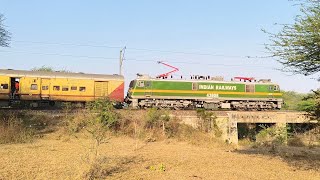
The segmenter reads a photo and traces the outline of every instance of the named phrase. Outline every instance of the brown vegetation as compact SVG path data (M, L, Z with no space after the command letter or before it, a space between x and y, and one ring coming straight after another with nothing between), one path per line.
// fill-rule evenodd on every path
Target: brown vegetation
M213 179L217 178L232 179L319 179L320 153L319 148L308 149L303 146L299 149L279 148L277 152L270 152L268 148L242 148L238 150L217 139L214 131L208 132L214 125L204 125L202 129L197 130L187 125L182 124L179 119L169 118L167 111L159 110L134 111L130 110L117 111L106 108L96 107L83 110L65 110L60 112L20 111L13 113L1 113L1 122L14 122L19 119L20 124L12 126L18 129L11 129L11 126L5 125L0 126L4 132L32 132L31 141L19 141L11 140L1 143L12 143L0 146L0 157L2 161L0 165L0 179L111 179ZM208 122L208 118L203 120L204 124ZM22 133L20 137L28 137Z

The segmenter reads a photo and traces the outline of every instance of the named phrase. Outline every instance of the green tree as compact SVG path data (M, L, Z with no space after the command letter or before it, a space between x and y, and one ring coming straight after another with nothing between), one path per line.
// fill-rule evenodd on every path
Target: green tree
M310 75L318 73L320 70L320 5L319 1L310 0L306 0L306 2L301 5L301 15L296 16L294 24L286 24L281 26L283 26L281 31L277 33L264 32L268 33L272 44L267 44L266 47L274 58L275 56L279 62L284 65L285 70L299 74Z
M318 120L319 124L320 122L320 89L316 90L318 91L313 91L313 94L308 95L310 96L305 97L304 101L300 104L298 105L304 110L308 112L314 117Z
M92 148L95 152L95 158L97 158L99 154L99 148L101 144L107 143L108 139L110 139L108 132L111 130L116 130L119 124L120 115L116 112L114 107L113 106L112 102L107 99L99 99L93 102L89 103L88 104L88 110L94 115L93 117L88 119L87 123L85 128L90 135L90 136L94 141L93 148Z
M284 66L284 70L298 74L302 74L306 76L313 75L319 75L320 69L320 0L305 0L301 5L300 12L301 10L301 15L297 15L293 24L288 24L282 25L282 30L277 33L271 33L264 30L263 31L268 34L270 39L271 43L266 45L266 49L270 52L272 57L274 57ZM315 101L314 106L310 108L310 102L307 109L311 110L310 113L320 119L320 113L319 115L320 108L319 97L320 89L316 90L312 97ZM320 81L320 76L318 76L318 81Z
M299 93L292 91L282 91L283 95L284 104L283 109L288 110L301 110L303 109L299 107L299 103L300 105L303 101L303 99L308 95L306 94Z
M71 73L71 71L63 69L63 70L56 71L55 69L49 66L43 66L39 67L35 67L31 69L31 71L35 71L50 72L60 72Z
M45 66L41 66L43 67L36 67L31 69L31 71L35 71L50 72L54 72L55 70L51 67Z
M4 22L4 17L1 13L0 16L0 46L4 47L8 47L9 45L10 37L11 39L9 31L7 31L4 27L3 20Z

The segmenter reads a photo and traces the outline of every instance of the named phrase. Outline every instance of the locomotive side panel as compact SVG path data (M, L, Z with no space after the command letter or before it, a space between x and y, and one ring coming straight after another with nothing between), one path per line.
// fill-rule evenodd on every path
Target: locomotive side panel
M223 107L248 108L280 108L282 102L280 90L278 85L274 84L247 83L243 82L216 82L210 81L206 82L202 81L166 80L152 79L137 79L135 85L129 88L129 98L133 99L135 105L146 106L148 107L153 106L169 107L179 106L179 108L193 106L198 107L219 108Z
M145 97L147 92L152 97L165 97L163 98L172 97L185 97L193 99L200 98L200 99L223 98L281 98L280 90L274 91L273 89L276 85L240 84L232 83L218 83L196 82L186 82L166 81L138 80L135 87L130 90L132 97L140 98ZM248 87L250 85L253 87Z

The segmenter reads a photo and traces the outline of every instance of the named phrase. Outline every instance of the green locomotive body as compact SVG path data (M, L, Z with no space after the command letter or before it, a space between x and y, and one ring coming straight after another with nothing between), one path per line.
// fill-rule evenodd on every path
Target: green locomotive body
M195 77L189 80L178 79L165 79L151 78L147 76L141 76L130 83L128 94L126 99L132 107L137 108L151 107L168 108L180 109L191 108L220 109L247 110L263 110L280 109L283 101L282 98L282 94L278 85L268 80L254 81L251 82L214 80L206 77Z

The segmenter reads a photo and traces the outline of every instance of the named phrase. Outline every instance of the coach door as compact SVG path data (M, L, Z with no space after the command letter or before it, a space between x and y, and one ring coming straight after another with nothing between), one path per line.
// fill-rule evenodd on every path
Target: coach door
M48 100L50 96L50 79L41 79L41 99L46 99Z
M151 81L145 81L144 88L145 86L145 96L148 97L152 96L152 85Z
M108 95L108 82L97 82L96 80L95 85L95 97L96 99L99 98L107 97Z

